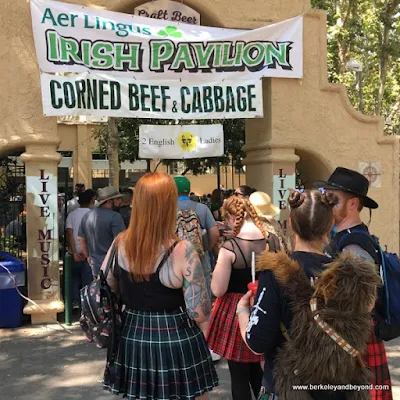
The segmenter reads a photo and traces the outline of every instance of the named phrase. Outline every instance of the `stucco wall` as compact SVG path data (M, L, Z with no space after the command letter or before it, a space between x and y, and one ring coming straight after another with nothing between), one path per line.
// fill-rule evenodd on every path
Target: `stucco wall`
M97 142L93 134L93 130L98 127L95 125L85 125L63 124L62 123L57 125L57 133L60 140L59 151L75 151L79 147L90 147L90 149L94 149L97 145ZM87 130L86 139L78 135L78 126L84 127L83 129Z
M2 122L2 128L0 132L0 152L5 152L12 148L23 148L27 142L57 142L56 123L56 118L43 117L42 112L39 73L33 41L29 3L24 0L2 0L1 5L2 22L0 28L0 89L0 118Z

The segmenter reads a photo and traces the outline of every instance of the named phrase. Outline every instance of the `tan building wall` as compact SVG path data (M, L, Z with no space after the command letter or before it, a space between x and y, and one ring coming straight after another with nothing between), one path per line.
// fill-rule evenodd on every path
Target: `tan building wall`
M73 179L74 183L84 183L87 188L92 187L92 151L97 147L97 142L94 135L94 131L97 125L77 124L68 123L68 124L59 123L57 126L57 133L60 139L59 151L73 151Z
M264 119L247 121L247 180L250 185L273 193L274 202L285 209L285 194L293 183L296 162L310 182L316 178L326 178L338 164L359 170L359 161L381 162L381 187L370 191L372 195L380 204L380 208L374 213L372 229L391 250L398 251L399 243L399 190L398 143L397 138L384 138L381 120L362 116L352 108L342 87L327 84L326 49L326 25L325 14L321 12L307 12L304 22L304 79L265 79L264 84ZM2 28L0 32L0 116L2 123L0 134L0 152L4 154L12 150L26 150L22 157L26 165L28 180L35 179L39 182L40 174L39 167L54 175L60 158L56 151L63 136L62 128L58 128L56 118L43 117L41 103L39 73L33 41L29 3L25 0L2 0ZM306 13L310 8L310 0L201 0L184 0L186 4L200 12L203 25L246 29L258 27ZM30 285L28 294L54 315L62 309L58 278L58 256L55 251L49 264L41 258L42 249L35 232L35 227L52 222L45 216L39 216L37 198L28 194L28 279L38 283L37 274L51 276L52 288ZM130 13L144 1L136 0L63 0L72 3ZM89 173L89 150L79 146L77 159L83 175ZM47 319L32 306L26 312L33 314L33 322L41 322ZM89 138L87 129L77 126L74 138ZM52 248L57 248L59 239L55 236L50 238ZM52 189L51 196L56 196L56 189ZM64 144L73 139L66 137ZM199 184L199 192L205 191Z
M200 196L204 194L211 194L214 190L218 188L217 181L217 175L213 174L199 175L195 176L189 173L185 176L190 180L191 184L191 191ZM234 189L241 185L246 185L246 178L245 174L240 175L235 172L233 182L232 179L232 174L230 166L225 173L224 167L222 165L220 168L220 179L221 185L223 185L225 189ZM168 172L167 166L161 166L156 169L159 171ZM154 162L151 167L154 168Z

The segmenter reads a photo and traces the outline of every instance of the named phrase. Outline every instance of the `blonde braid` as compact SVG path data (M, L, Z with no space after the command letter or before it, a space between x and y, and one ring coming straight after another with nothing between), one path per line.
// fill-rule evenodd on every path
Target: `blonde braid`
M269 232L264 228L264 226L261 221L259 216L256 211L254 207L251 203L250 201L246 200L246 206L248 209L248 214L249 216L257 227L261 232L266 240L268 240L269 236Z
M233 229L233 232L236 237L239 233L243 225L245 217L245 206L244 202L239 200L240 199L236 199L236 211L234 215L236 215L235 221L235 225Z
M265 230L265 229L254 207L249 200L235 197L231 197L225 201L221 210L224 218L226 218L230 215L235 216L235 224L233 228L233 232L236 237L238 235L243 225L246 218L250 218L257 227L261 232L267 241L269 237L269 232Z

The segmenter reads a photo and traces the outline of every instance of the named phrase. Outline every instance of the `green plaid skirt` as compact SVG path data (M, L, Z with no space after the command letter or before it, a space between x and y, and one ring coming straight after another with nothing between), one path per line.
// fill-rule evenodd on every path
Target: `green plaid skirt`
M125 322L119 343L115 366L115 382L103 381L103 388L116 395L121 394L129 399L164 400L184 399L192 400L210 391L218 385L218 379L204 336L196 324L191 320L183 310L173 313L126 310L124 317Z

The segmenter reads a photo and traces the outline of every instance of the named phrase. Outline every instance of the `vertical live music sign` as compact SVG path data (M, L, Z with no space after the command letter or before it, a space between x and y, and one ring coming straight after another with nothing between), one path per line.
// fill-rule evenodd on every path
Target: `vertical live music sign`
M50 0L30 0L37 59L42 75L42 94L45 115L95 115L136 117L145 114L150 118L181 118L193 119L210 118L208 109L222 109L215 117L250 118L262 116L261 77L301 78L303 74L303 20L301 16L272 25L249 31L205 27L158 19L94 9ZM52 73L77 73L86 75L78 77L57 76ZM165 107L161 107L161 111L154 111L153 104L161 101L165 98ZM185 104L194 102L198 105L190 113L185 111ZM232 86L232 82L247 84L237 90L225 89ZM254 107L250 107L249 96L255 95ZM129 108L130 101L138 105ZM222 102L231 106L222 108ZM245 107L243 98L247 98Z
M39 169L37 176L26 176L27 186L27 195L32 205L32 210L39 221L36 228L37 242L29 256L40 262L42 273L41 272L40 286L43 291L43 299L53 299L58 292L58 282L56 278L58 274L58 220L57 177L49 173L44 169ZM57 286L52 288L54 282Z
M280 209L279 222L284 230L287 233L288 225L289 210L288 206L287 201L290 191L296 188L296 177L295 168L294 164L280 163L274 166L273 177L273 203L277 205Z

